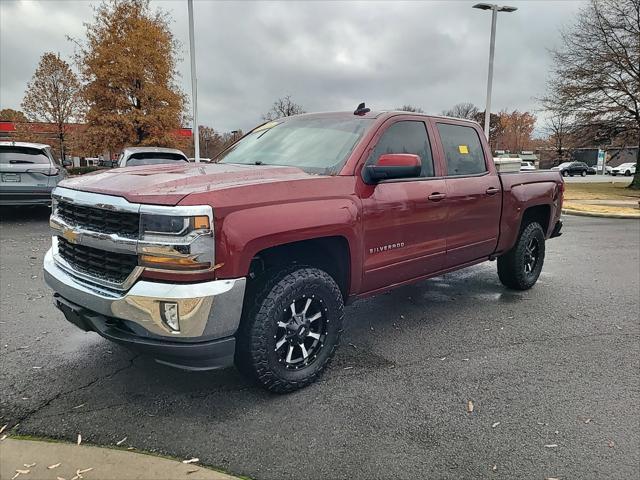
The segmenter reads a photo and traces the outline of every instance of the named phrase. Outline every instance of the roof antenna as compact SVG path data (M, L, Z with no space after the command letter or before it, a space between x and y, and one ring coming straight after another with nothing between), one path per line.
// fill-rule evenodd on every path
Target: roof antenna
M365 103L363 102L361 103L360 103L354 112L354 115L363 115L371 111L370 108L365 107Z

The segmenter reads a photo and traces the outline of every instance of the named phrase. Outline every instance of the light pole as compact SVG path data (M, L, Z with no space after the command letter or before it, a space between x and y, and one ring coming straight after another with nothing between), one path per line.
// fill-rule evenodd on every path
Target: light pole
M197 82L195 56L194 26L193 13L193 0L188 0L189 33L190 47L191 78L192 88L192 101L193 123L193 128L192 132L194 139L194 151L195 163L199 163L200 159L199 136L199 129L197 115Z
M491 106L492 81L493 77L494 49L495 51L495 39L497 15L498 12L505 12L509 13L517 10L517 7L505 6L500 6L495 4L481 3L473 5L473 8L492 11L492 18L490 44L489 64L488 73L487 90L485 116L484 127L485 136L489 139L490 110Z

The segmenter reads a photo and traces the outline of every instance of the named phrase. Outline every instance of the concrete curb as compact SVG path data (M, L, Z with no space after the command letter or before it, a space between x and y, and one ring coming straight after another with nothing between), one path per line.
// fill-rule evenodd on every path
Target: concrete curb
M82 478L89 480L96 479L141 480L145 479L164 480L239 480L238 478L202 466L196 462L185 464L179 461L144 453L86 445L30 440L15 438L6 438L0 442L0 479L9 479L17 475L17 479L27 478L47 480Z
M640 215L616 214L612 214L597 212L589 212L577 210L563 208L562 211L563 214L570 215L590 217L608 218L627 219L640 219Z

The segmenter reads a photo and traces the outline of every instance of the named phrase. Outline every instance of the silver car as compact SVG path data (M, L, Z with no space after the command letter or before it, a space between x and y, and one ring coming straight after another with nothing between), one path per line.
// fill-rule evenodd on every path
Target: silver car
M125 167L145 165L164 164L168 164L176 162L189 162L188 158L181 150L168 148L156 147L127 147L122 152L117 162L117 167Z
M54 159L50 146L45 144L18 142L10 142L2 141L0 145L0 205L51 205L51 191L67 174L66 170Z

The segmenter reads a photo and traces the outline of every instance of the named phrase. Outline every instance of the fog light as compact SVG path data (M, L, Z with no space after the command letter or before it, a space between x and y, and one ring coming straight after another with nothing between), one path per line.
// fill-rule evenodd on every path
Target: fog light
M179 333L180 329L178 304L173 302L160 302L160 314L163 321L174 333Z

